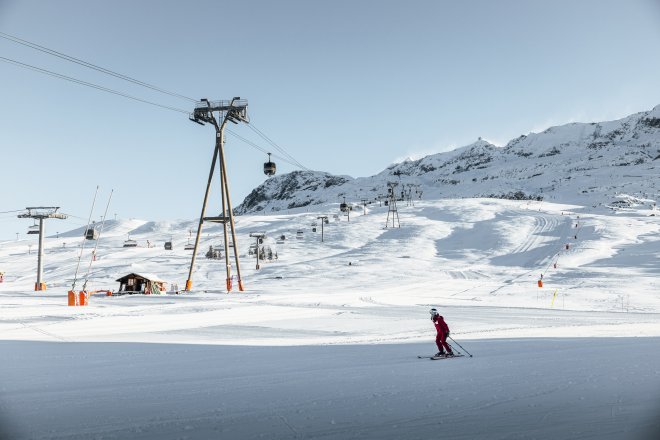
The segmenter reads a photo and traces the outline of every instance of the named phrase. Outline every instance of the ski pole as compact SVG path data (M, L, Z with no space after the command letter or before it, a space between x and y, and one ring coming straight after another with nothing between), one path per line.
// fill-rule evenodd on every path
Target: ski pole
M449 336L448 337L450 340L451 338L451 341L457 344L465 353L469 355L469 357L473 357L469 352L462 347L459 343Z

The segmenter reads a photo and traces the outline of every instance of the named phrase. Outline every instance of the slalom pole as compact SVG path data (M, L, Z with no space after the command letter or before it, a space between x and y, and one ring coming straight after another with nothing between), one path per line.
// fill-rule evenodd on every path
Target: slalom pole
M86 292L86 288L92 263L94 260L100 239L101 239L101 234L103 233L104 225L106 218L108 209L114 190L112 189L104 212L98 237L97 237L96 241L95 246L90 257L90 261L86 273L82 291Z
M77 280L78 272L80 267L80 263L83 253L85 246L86 239L86 235L90 225L93 212L97 196L98 195L99 185L97 185L92 205L89 216L88 221L82 241L80 252L77 263L72 286L71 291L75 293L75 288Z
M456 341L452 338L450 337L452 336L446 336L453 342L463 351L467 354L470 356L468 357L474 357L466 350Z

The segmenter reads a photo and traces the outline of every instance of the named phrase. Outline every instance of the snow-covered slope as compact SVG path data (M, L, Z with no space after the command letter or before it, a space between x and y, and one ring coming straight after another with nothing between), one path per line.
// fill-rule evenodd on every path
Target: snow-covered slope
M658 428L660 305L660 219L647 209L625 208L613 211L535 201L479 199L426 200L400 208L401 228L383 229L388 208L375 206L336 221L336 203L314 206L317 212L239 216L237 242L247 291L225 294L224 261L204 259L204 250L222 239L217 227L205 228L191 293L119 296L92 295L88 307L67 307L67 296L80 254L81 230L46 239L44 275L48 291L33 292L37 255L28 253L28 240L0 242L0 271L6 272L0 295L0 438L23 439L258 439L323 438L412 439L441 438L464 439L558 438L657 439ZM150 273L183 287L191 254L184 250L193 222L111 221L100 240L97 260L92 263L88 289L117 289L116 279L130 272ZM438 306L452 329L451 336L474 356L432 362L416 356L436 352L428 308ZM279 259L264 262L258 271L248 251L254 231L265 231ZM318 214L329 214L323 241L311 228ZM84 249L80 274L86 274L92 245ZM121 247L129 232L138 248ZM164 250L163 242L173 239L174 250ZM536 287L542 273L544 287Z
M347 176L333 176L326 173L298 171L269 179L250 193L237 209L239 213L288 210L305 206L342 201L345 196L348 202L359 203L363 200L373 201L385 195L387 182L399 182L398 191L411 191L413 199L422 191L424 198L469 197L540 198L584 205L610 205L615 202L622 203L616 196L623 193L629 196L624 203L650 204L656 199L660 186L658 177L660 170L660 105L650 111L638 113L619 120L596 123L575 123L549 128L541 133L533 133L513 139L505 147L498 147L481 139L470 145L449 152L430 155L418 160L394 164L375 176L354 179Z

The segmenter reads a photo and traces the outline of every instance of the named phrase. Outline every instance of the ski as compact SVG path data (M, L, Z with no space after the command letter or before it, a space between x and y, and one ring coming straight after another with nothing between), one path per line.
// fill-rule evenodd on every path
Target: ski
M465 355L461 354L454 354L454 356L445 356L447 355L439 356L427 356L417 355L418 359L427 359L436 360L443 359L451 357L462 357Z
M465 355L459 354L455 354L452 356L444 356L446 355L440 356L435 356L429 357L429 359L434 360L448 359L451 358L463 357Z

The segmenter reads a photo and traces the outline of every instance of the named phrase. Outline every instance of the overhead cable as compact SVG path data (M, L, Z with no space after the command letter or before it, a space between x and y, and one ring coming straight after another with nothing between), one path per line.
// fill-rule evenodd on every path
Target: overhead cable
M273 141L265 134L260 130L252 123L247 126L263 139L271 145L293 161L299 167L308 171L312 171L306 167L298 161L283 148Z
M198 101L190 97L166 90L157 86L141 81L131 77L94 64L49 48L42 46L3 32L0 32L0 37L16 43L54 56L77 64L115 77L165 94L194 102Z
M31 65L8 58L0 56L0 60L13 65L41 73L61 79L75 83L106 92L155 106L178 112L187 114L191 113L189 111L173 107L160 104L140 98L115 90L89 82L84 81L68 76L64 75Z

